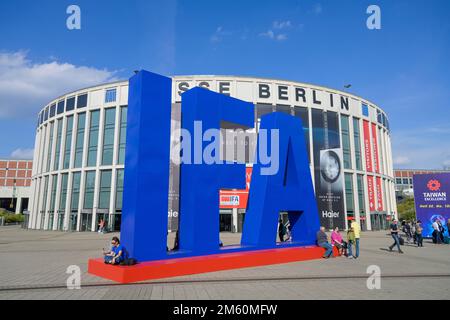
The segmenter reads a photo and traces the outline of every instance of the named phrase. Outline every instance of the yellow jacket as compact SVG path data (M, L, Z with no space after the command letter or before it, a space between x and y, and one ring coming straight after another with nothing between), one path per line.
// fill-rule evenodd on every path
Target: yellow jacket
M359 223L355 222L357 221L352 221L351 226L351 228L353 228L355 236L355 238L359 239L360 237L360 231L361 231Z

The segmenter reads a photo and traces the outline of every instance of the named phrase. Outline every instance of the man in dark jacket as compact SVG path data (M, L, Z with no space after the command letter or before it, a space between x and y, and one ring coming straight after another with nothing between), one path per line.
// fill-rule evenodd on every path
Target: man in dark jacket
M323 257L323 258L327 259L331 257L333 253L333 249L332 245L328 242L328 238L326 233L325 232L325 227L321 226L319 231L317 233L316 237L318 246L322 247L322 248L326 249L326 251Z

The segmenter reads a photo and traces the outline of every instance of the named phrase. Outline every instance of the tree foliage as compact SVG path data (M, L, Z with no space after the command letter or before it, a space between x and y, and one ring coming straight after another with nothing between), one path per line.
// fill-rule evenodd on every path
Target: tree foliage
M399 215L400 220L415 220L416 216L415 203L413 198L408 198L398 204L397 207Z

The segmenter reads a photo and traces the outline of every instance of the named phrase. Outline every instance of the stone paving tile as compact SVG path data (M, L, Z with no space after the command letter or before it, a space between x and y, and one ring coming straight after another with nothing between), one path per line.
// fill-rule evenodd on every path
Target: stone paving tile
M103 235L92 233L65 233L25 230L14 227L0 228L0 299L134 299L239 299L388 299L450 299L450 261L449 246L433 244L426 240L425 248L404 246L405 255L387 252L386 247L392 243L391 238L384 232L364 232L361 244L361 258L355 261L342 258L301 262L218 272L167 279L129 286L101 286L114 283L87 274L87 260L100 254L101 248L107 246L113 234ZM48 289L35 289L40 286L64 286L69 275L65 273L69 265L78 265L82 273L82 290L71 290L58 288ZM382 278L382 290L368 290L366 284L367 275L366 270L369 265L379 265L384 276L398 276L393 278ZM239 242L240 235L226 233L221 235L222 241L227 245ZM21 290L6 291L7 287L25 288ZM438 275L435 277L416 277L421 275Z

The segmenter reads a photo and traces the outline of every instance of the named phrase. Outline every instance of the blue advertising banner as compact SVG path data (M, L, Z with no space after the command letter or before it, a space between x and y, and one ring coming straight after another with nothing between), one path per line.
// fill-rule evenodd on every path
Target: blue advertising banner
M422 221L423 231L423 237L427 238L432 237L433 229L432 224L440 220L442 224L447 230L447 222L450 217L450 173L438 173L434 174L426 174L414 175L413 179L414 185L414 192L417 220Z

